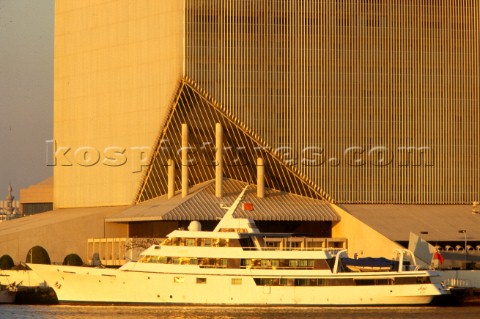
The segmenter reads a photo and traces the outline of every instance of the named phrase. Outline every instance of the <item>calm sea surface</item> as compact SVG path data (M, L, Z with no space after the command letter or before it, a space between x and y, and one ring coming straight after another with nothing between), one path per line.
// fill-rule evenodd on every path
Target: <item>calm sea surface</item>
M169 306L165 307L91 306L37 306L15 305L0 305L0 319L35 319L39 318L52 319L83 319L87 318L98 319L155 319L159 318L166 319L208 319L212 318L235 319L294 319L298 318L305 319L313 318L318 319L372 319L376 318L407 319L426 319L430 318L443 319L476 319L480 317L480 307L381 307L377 308L369 307L353 308L347 307L335 308L279 307L264 308L260 307L176 307Z

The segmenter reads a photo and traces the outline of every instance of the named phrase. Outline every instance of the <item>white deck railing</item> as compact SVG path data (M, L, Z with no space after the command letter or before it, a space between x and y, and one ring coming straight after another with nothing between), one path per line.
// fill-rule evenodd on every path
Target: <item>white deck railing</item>
M137 260L141 252L152 245L160 243L164 239L160 238L92 238L87 240L87 260L88 264L93 265L116 266L121 266L130 260Z

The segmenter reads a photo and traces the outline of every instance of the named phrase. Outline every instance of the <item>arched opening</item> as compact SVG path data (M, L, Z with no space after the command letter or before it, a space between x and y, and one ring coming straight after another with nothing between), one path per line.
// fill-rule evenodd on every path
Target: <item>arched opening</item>
M38 264L51 264L50 258L48 253L43 247L39 246L33 246L28 252L26 257L26 261L27 263Z

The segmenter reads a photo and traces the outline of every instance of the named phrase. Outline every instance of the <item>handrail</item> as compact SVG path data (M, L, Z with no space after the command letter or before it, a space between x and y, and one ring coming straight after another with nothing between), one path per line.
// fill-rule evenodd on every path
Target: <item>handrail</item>
M415 270L419 270L419 266L417 264L415 256L412 251L411 251L407 249L394 249L394 252L397 252L399 255L399 259L398 272L403 272L404 270L404 261L405 253L408 253L413 264Z
M322 251L334 253L337 253L345 249L341 248L329 247L312 247L308 248L292 247L268 247L262 246L260 250L258 247L243 247L241 248L245 251L260 251L258 250L267 251Z
M340 257L342 254L347 252L347 249L342 249L344 250L339 251L336 256L335 258L335 262L333 270L333 273L336 274L338 273L338 269L340 261Z

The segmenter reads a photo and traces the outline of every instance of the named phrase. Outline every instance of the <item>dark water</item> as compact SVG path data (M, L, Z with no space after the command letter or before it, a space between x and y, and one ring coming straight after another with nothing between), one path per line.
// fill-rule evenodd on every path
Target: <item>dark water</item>
M427 319L431 318L442 319L475 319L480 318L480 307L377 307L358 307L352 308L348 307L330 308L298 307L187 307L160 306L156 307L101 306L36 306L14 305L0 305L0 319L83 319L87 318L98 319L155 319L159 318L166 319L208 319L212 318L229 319L294 319L298 318L305 319L372 319L376 318L409 319Z

